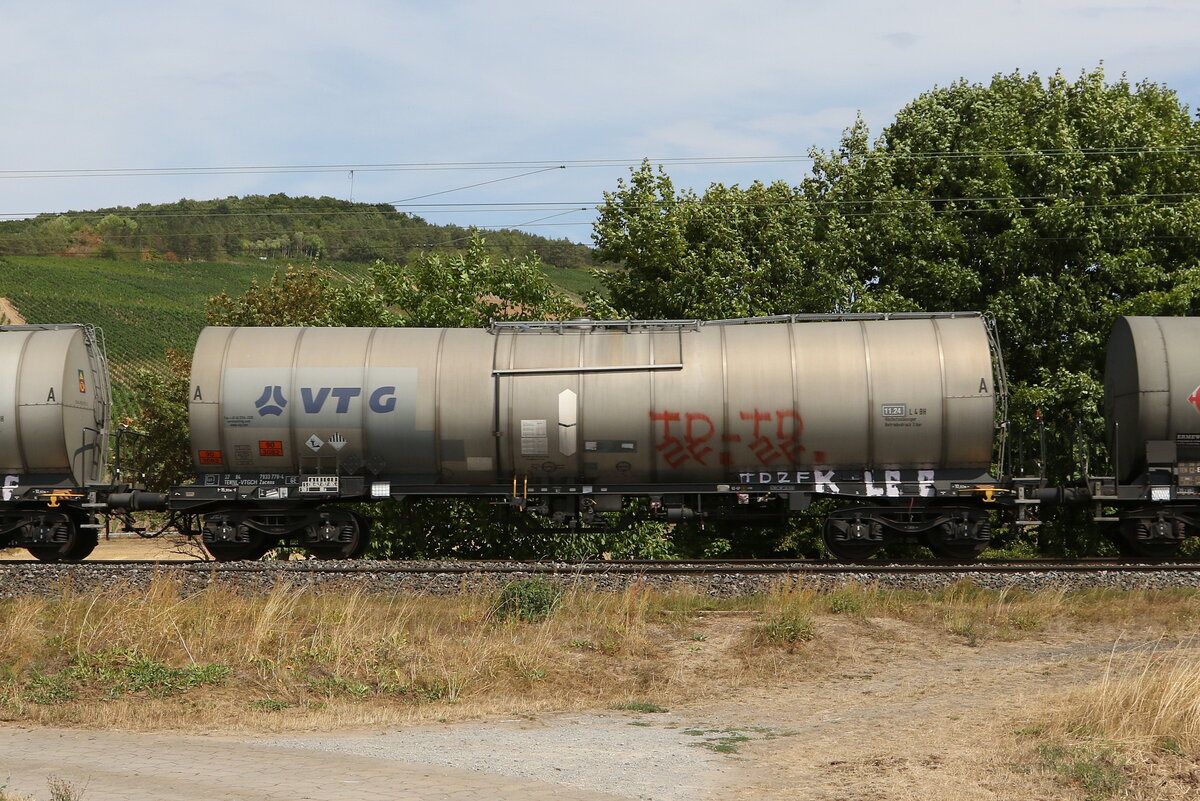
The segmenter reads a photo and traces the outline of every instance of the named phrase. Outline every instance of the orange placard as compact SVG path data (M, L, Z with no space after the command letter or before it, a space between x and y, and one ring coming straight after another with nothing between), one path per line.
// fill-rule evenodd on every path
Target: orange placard
M217 450L199 450L199 463L203 465L223 465L223 455L221 451Z
M267 457L282 457L284 454L282 441L259 441L259 448L260 456Z

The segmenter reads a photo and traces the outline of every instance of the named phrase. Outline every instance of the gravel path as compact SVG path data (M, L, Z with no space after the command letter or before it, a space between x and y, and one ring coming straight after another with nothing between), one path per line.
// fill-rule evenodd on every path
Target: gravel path
M326 751L519 777L649 801L683 801L720 796L719 791L733 774L732 757L711 749L720 745L721 733L690 729L674 714L611 714L549 716L536 719L457 724L351 735L294 737L251 741L257 745Z

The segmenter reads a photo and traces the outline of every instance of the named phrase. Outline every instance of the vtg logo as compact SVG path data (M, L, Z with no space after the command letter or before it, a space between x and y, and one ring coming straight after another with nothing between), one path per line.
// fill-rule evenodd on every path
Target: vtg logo
M332 397L336 402L333 410L335 414L349 414L351 400L362 395L363 391L362 387L300 387L300 398L304 413L311 414L319 414L324 409L327 401ZM264 386L261 396L253 403L261 416L280 416L288 402L285 397L281 386L275 385ZM372 391L368 399L368 408L374 413L388 413L396 408L395 386L382 386Z
M265 386L262 394L255 402L255 406L261 416L273 415L278 416L282 414L283 409L288 404L284 397L280 386L276 385L274 386Z

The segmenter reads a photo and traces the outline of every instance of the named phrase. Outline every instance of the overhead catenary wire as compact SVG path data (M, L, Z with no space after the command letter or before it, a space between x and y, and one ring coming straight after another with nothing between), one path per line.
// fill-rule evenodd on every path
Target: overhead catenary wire
M1083 155L1177 155L1200 154L1200 144L1168 147L1142 147L1052 148L1030 149L1026 148L937 151L903 151L876 149L861 153L844 154L834 151L817 155L711 156L652 158L567 159L449 162L344 163L326 164L153 167L75 168L0 170L0 178L127 177L157 177L179 175L269 174L341 172L431 171L446 170L605 168L636 166L646 162L657 165L679 165L764 164L813 162L820 158L838 160L846 158L859 159L926 160L980 158L1054 158Z

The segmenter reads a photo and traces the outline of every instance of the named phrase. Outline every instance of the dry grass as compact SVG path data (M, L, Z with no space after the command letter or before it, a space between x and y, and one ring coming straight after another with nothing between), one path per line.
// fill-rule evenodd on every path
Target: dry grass
M321 594L280 586L265 597L247 597L220 588L184 597L170 581L158 580L147 593L120 587L89 596L67 593L54 600L25 597L0 603L0 718L58 725L104 725L135 729L218 726L222 730L327 726L605 706L633 699L667 703L770 674L777 664L750 646L750 636L729 638L723 660L699 667L686 658L690 618L660 614L676 598L635 587L621 594L568 593L545 622L526 623L498 618L493 595L467 593L453 597L390 597L357 593Z
M265 596L247 596L219 587L185 597L172 582L159 579L147 592L119 587L88 596L65 591L59 599L21 598L0 602L0 719L52 725L160 729L275 730L369 725L639 705L671 705L821 674L835 661L824 633L835 619L864 637L887 640L890 618L971 644L1024 637L1054 627L1087 627L1129 620L1165 632L1187 630L1200 616L1200 597L1189 592L1043 593L991 592L966 584L928 595L853 585L828 593L803 588L721 602L687 590L656 592L636 585L618 594L566 592L541 623L499 617L494 594L468 592L452 597L320 593L281 586ZM1128 741L1175 742L1189 750L1196 741L1194 698L1191 728L1165 719ZM1128 674L1128 683L1162 696L1160 708L1179 710L1179 696L1148 689L1161 671L1148 669ZM1122 707L1134 706L1115 673L1106 692ZM1181 662L1174 682L1188 672Z
M1025 730L1042 766L1068 783L1084 788L1088 798L1179 799L1200 797L1200 654L1194 641L1171 646L1164 640L1153 646L1127 649L1117 642L1100 681L1063 695L1037 715L1035 725Z

